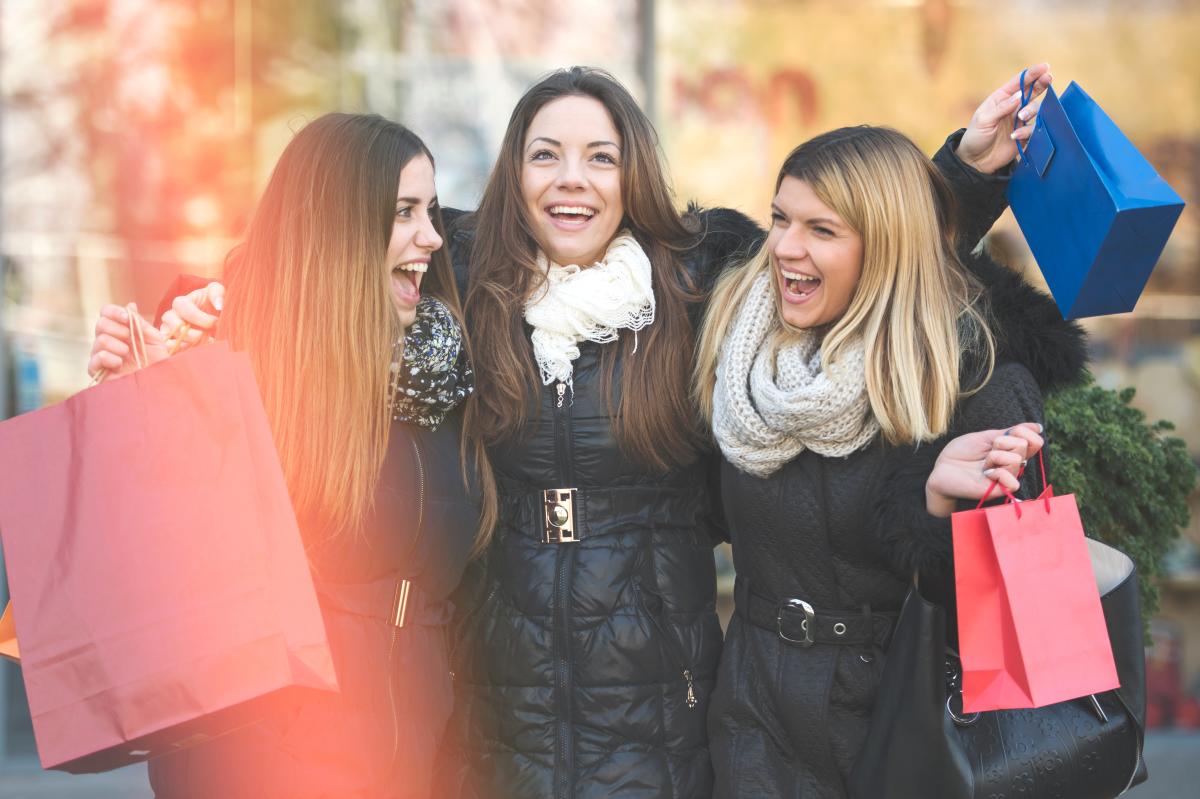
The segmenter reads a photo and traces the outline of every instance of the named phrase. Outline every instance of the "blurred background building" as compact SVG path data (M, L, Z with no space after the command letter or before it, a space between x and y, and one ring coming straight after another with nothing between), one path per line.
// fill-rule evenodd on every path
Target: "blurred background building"
M529 0L2 0L0 21L0 419L63 399L83 387L92 326L102 304L133 300L149 311L177 272L217 275L280 151L297 128L326 110L373 111L409 124L429 143L437 157L440 196L446 206L474 207L516 98L541 73L570 63L603 66L627 84L656 122L680 202L734 206L765 222L776 168L792 145L831 127L861 122L896 126L932 153L990 91L1028 62L1050 61L1059 89L1078 79L1189 203L1135 313L1090 321L1095 375L1105 387L1138 386L1137 404L1153 419L1173 419L1194 456L1200 456L1200 77L1200 0L745 0L612 0L570 3ZM1191 526L1169 560L1149 668L1160 727L1200 728L1200 507L1194 496ZM124 788L98 778L63 778L38 773L18 669L0 663L0 774L30 774L11 795L149 796L140 772ZM990 235L990 247L1010 265L1037 282L1038 271L1010 214ZM1194 760L1200 749L1191 737L1184 745Z

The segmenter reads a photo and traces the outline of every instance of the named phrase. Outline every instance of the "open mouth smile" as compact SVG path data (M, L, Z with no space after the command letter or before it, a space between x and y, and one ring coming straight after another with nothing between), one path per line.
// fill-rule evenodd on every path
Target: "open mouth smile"
M781 268L780 273L783 279L784 289L783 295L785 300L792 303L800 303L808 301L819 289L822 283L821 278L814 276Z
M597 209L585 205L565 204L555 204L546 207L545 211L550 217L556 227L566 230L574 230L584 228L598 214Z
M393 288L399 299L414 306L420 299L419 287L423 276L428 270L429 262L419 260L399 264L393 267L391 274Z

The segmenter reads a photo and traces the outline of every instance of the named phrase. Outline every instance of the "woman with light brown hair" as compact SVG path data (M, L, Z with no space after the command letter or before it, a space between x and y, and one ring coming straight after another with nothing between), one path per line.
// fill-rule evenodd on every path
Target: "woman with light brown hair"
M1060 318L1052 301L1008 271L955 245L955 198L945 180L913 142L891 129L861 126L824 133L795 149L781 167L771 208L772 227L762 248L743 266L724 274L712 294L697 356L697 398L721 451L720 486L737 572L736 611L727 636L709 718L717 797L842 797L867 732L888 640L915 572L924 590L948 599L952 587L949 518L958 501L982 498L994 477L1010 491L1039 492L1034 469L1020 482L1013 473L1041 447L1042 392L1079 380L1085 357L1080 329Z
M434 755L451 707L445 628L453 610L446 598L458 583L479 521L473 481L467 482L460 458L461 404L473 387L457 289L445 254L432 155L418 137L403 126L374 115L328 114L303 127L281 154L242 242L225 261L225 290L205 289L221 316L214 333L250 355L313 573L341 691L306 696L296 707L200 745L150 761L150 778L157 797L351 797L429 797ZM128 327L121 307L108 306L99 320L90 369L128 370ZM166 357L162 334L142 322L154 357Z

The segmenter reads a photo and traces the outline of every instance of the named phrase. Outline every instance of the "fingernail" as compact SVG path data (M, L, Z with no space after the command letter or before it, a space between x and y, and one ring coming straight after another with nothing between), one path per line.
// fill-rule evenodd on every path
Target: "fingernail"
M1044 429L1043 425L1039 423L1037 426L1038 426L1038 432L1041 433L1045 430Z
M992 469L987 469L983 471L984 476L989 477L989 478L994 474L995 470L994 468Z
M223 307L223 297L217 296L212 298L211 303L215 310L221 311Z
M1021 92L1017 91L1010 95L1010 96L1006 102L1012 102L1015 100L1019 100L1021 96Z
M128 323L129 319L128 313L123 307L120 311L120 318L123 323Z
M1033 115L1033 110L1027 107L1027 108L1021 110L1018 114L1019 118L1027 122Z
M1017 134L1015 130L1014 132L1010 134L1010 139L1015 140L1017 139Z

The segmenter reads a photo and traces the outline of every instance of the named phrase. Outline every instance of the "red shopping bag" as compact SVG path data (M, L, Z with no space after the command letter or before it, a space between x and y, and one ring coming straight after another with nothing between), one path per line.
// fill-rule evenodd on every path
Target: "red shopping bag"
M1039 707L1117 688L1119 684L1094 572L1074 495L1054 496L1049 485L1037 501L1019 502L1010 496L1008 503L952 515L960 655L963 671L963 711L970 712Z
M312 689L336 690L336 679L309 568L247 356L213 343L87 390L62 403L0 424L0 525L24 678L42 766L75 772L106 770L165 753L261 719Z

